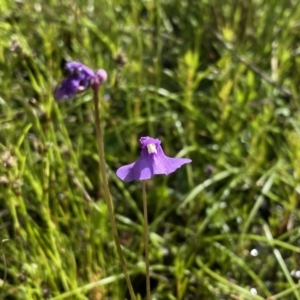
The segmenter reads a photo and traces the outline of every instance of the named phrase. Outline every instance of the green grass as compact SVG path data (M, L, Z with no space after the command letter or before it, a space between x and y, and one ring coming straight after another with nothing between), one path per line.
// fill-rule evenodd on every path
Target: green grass
M117 168L136 159L139 153L138 138L147 135L160 138L166 155L192 158L193 162L168 177L156 176L149 184L147 195L150 231L150 255L153 299L163 300L218 299L300 299L299 270L300 240L299 225L300 173L299 60L300 8L298 1L184 0L123 1L119 0L80 1L52 0L39 2L0 0L0 250L0 294L3 299L125 299L128 295L124 278L117 258L106 207L101 191L91 91L81 94L71 101L55 102L52 93L64 76L63 67L65 60L79 60L93 68L104 68L109 73L108 81L101 87L103 124L109 180L124 252L135 290L141 300L145 295L145 282L143 250L141 186L139 182L123 183L114 175ZM205 171L208 165L214 166L212 174Z

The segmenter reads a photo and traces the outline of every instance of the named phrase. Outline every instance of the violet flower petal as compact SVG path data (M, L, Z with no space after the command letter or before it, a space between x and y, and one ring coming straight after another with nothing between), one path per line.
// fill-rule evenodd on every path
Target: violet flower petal
M59 100L65 98L67 99L70 98L76 94L80 85L81 80L78 74L73 74L62 82L60 86L56 89L54 96L56 100Z
M151 162L146 159L142 159L140 158L136 162L121 167L117 170L116 175L121 179L126 182L129 182L135 180L146 180L151 178L154 176L153 169Z
M81 73L84 74L85 78L89 78L90 79L94 77L95 76L95 72L91 69L84 65L82 65L81 68L77 69L80 70Z
M95 72L91 69L86 66L80 62L74 61L70 61L65 64L65 69L71 73L80 73L87 77L94 77Z
M163 174L167 175L173 172L177 169L183 165L191 162L191 159L181 158L175 158L167 157L164 153L160 145L160 140L147 137L141 137L140 142L142 149L140 158L135 162L131 164L123 166L118 169L116 173L118 177L124 181L128 182L134 180L146 180L151 178L155 175Z
M71 73L72 73L77 69L83 66L84 65L80 62L74 61L69 61L71 62L67 62L65 65L65 69Z
M154 163L153 162L154 170L154 174L163 174L167 175L173 172L177 169L179 168L183 165L191 162L191 160L186 158L175 158L167 157L164 153L161 147L158 147L157 151L157 155L153 155L153 159Z

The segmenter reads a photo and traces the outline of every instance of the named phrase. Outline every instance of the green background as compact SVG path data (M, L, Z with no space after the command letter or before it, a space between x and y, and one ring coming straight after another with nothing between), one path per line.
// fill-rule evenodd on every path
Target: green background
M223 0L150 0L26 1L0 0L0 285L0 294L3 299L128 299L125 283L116 253L100 182L91 90L76 96L70 101L54 102L53 91L66 75L63 69L65 61L77 60L94 69L103 68L108 72L108 80L101 88L101 108L108 175L124 252L135 290L141 300L145 295L145 282L143 249L141 183L123 183L115 175L116 168L138 159L139 151L138 138L147 135L161 139L166 156L189 157L194 161L169 176L157 176L148 182L148 203L150 230L150 252L152 295L157 300L262 299L300 299L300 247L299 204L300 148L299 133L300 4L295 0Z

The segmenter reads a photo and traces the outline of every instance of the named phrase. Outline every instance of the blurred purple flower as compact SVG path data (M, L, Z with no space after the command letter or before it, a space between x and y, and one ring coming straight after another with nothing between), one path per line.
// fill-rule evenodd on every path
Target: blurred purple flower
M80 62L72 61L65 64L65 69L70 72L70 76L63 81L56 90L54 96L57 101L64 98L68 99L72 97L76 94L84 91L91 86L94 88L98 88L102 82L103 82L107 79L107 75L106 71L101 69L95 72Z
M133 163L128 165L123 166L118 169L116 173L119 178L124 181L128 182L134 180L144 180L152 178L154 175L163 174L167 175L173 172L179 168L183 165L191 162L191 159L181 158L175 158L167 157L164 153L161 146L160 147L161 142L159 139L155 139L150 137L141 137L140 140L140 145L142 149L139 159Z

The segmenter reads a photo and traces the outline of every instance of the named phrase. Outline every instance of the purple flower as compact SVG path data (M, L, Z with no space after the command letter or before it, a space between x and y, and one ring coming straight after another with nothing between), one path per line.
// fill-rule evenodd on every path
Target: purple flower
M70 76L64 80L56 90L54 95L56 100L61 100L59 99L67 98L67 99L72 97L76 94L84 91L91 86L94 88L98 88L102 82L104 82L107 78L107 73L101 69L95 72L80 62L72 61L65 64L65 69L70 72Z
M144 180L149 179L158 174L163 174L167 175L173 172L177 169L183 165L191 162L191 159L181 158L175 158L167 157L164 153L161 146L160 147L161 142L159 139L155 139L150 137L141 137L140 140L140 145L142 149L139 159L133 163L128 165L123 166L118 169L116 173L118 177L124 181L128 182L134 180Z

